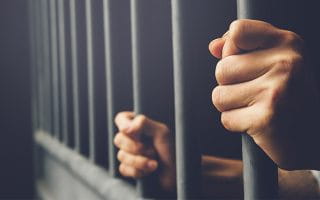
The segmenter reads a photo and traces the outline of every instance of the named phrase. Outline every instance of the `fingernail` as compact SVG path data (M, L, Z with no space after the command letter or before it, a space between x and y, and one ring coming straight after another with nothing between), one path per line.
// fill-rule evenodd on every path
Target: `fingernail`
M156 169L157 167L157 162L155 161L148 161L148 168L151 169Z

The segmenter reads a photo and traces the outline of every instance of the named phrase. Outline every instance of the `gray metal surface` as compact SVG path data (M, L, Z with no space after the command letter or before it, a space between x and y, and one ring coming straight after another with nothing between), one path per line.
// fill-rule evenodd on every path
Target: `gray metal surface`
M68 133L69 135L69 131L68 125L69 127L68 106L68 97L70 94L67 90L67 78L66 49L65 16L64 0L57 0L57 5L58 27L58 32L59 38L58 36L59 46L59 67L60 87L61 109L61 125L62 141L66 144L70 143L68 142L69 138Z
M44 106L45 124L45 129L48 131L52 132L52 116L51 103L51 99L50 68L50 59L49 38L48 16L48 14L47 16L48 6L47 1L40 1L40 13L42 41L42 61L41 70L43 73L41 78L42 78L41 86L43 91Z
M96 132L95 126L95 122L94 101L94 68L93 47L93 39L92 28L93 30L92 21L92 10L91 5L92 1L90 0L85 0L86 23L87 27L87 33L86 31L87 37L87 53L88 85L88 105L89 127L89 156L90 160L94 162L96 158L95 157L95 130Z
M153 119L161 121L172 127L174 114L173 107L173 91L172 68L172 56L170 8L170 0L163 1L153 0L131 0L131 23L132 45L133 86L134 110L135 114L143 114ZM156 175L149 176L138 181L138 191L141 198L154 198L165 194L159 192L160 187L156 185L158 182ZM147 143L150 138L146 138L143 133L140 138Z
M43 189L39 188L39 192L43 192L55 199L63 200L76 199L86 199L86 196L97 199L104 199L121 200L125 199L128 200L137 198L136 193L133 187L124 181L110 177L107 172L76 152L65 146L45 132L37 131L34 138L37 144L42 150L42 165L44 165L45 173L42 177L38 179L40 185ZM66 191L65 184L68 183L68 188ZM88 188L91 191L87 191Z
M54 129L53 135L57 138L61 139L61 133L60 112L60 107L59 92L59 88L58 59L58 34L56 8L56 1L54 0L49 0L49 5L50 23L49 21L50 29L50 34L51 40L50 38L51 56L51 64L52 84L52 88L53 94L52 98L53 108L53 131Z
M242 138L243 158L244 170L243 174L244 184L244 197L246 200L267 199L273 199L277 197L278 187L278 169L276 165L255 143L251 137L247 135L243 135ZM271 1L264 1L264 3L259 1L249 0L238 0L238 18L265 19L267 16L272 15L272 11L268 5ZM271 11L266 13L266 10Z
M105 46L106 79L107 83L107 105L108 115L107 119L108 127L108 151L109 165L108 169L111 176L119 176L118 167L118 161L116 157L117 149L113 143L114 137L117 132L117 128L115 127L114 118L118 112L123 111L132 110L132 79L131 56L131 51L130 44L131 46L130 33L130 1L128 0L123 1L113 0L104 0L103 3Z
M71 55L70 53L71 59L72 86L73 104L73 113L74 135L74 145L76 150L82 154L88 156L88 142L89 138L88 129L88 99L87 76L87 62L86 37L85 8L85 4L84 0L69 0L70 16L70 40L71 48L70 46Z
M79 73L78 69L79 65L78 60L78 47L77 38L78 40L77 31L77 7L76 0L71 0L69 1L70 22L70 29L71 51L71 56L72 78L72 84L73 106L73 110L74 138L74 147L77 152L80 152L80 105L79 98L80 100L79 89L79 78L78 73Z

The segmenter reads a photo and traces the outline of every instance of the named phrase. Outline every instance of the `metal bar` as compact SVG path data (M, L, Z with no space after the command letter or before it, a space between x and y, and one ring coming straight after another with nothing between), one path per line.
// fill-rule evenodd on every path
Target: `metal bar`
M49 0L49 5L50 11L49 9L50 17L50 30L51 43L50 41L51 47L51 61L52 87L53 95L52 99L53 105L53 114L54 118L53 120L54 128L53 126L54 134L55 138L60 139L62 138L60 137L61 131L60 115L59 96L59 90L58 59L58 37L57 28L56 1L54 0Z
M41 0L41 12L42 18L41 16L42 21L42 25L43 45L43 71L44 71L42 84L44 88L45 102L45 113L47 122L47 131L51 133L53 133L52 122L52 103L51 98L52 100L51 91L51 86L50 81L51 83L50 68L50 56L49 35L50 33L48 24L49 22L48 15L48 2L47 0L43 0L42 2Z
M76 152L80 152L80 104L79 100L80 98L79 91L78 66L79 68L78 59L78 47L77 38L78 40L77 33L77 13L76 0L70 0L70 6L69 4L70 10L70 27L71 49L71 61L72 71L73 99L73 107L74 139L74 144Z
M67 146L69 143L68 139L69 139L68 133L69 131L68 125L69 127L68 108L68 97L67 84L67 80L66 51L66 44L65 23L65 15L64 0L58 0L57 9L58 18L59 42L59 67L60 73L59 72L61 84L60 82L61 98L61 121L63 141Z
M178 199L198 199L202 198L201 192L201 158L200 139L210 134L215 134L222 129L218 127L218 113L211 109L212 105L210 100L210 96L214 83L212 80L214 68L213 60L210 56L206 48L209 42L210 38L219 35L219 31L227 27L226 22L230 20L228 17L232 16L230 10L235 11L232 1L225 1L222 3L218 0L203 0L199 1L187 0L172 0L172 21L174 70L174 89L175 93L176 151L177 173L177 187ZM215 148L216 141L210 141L211 148ZM201 142L207 143L203 139Z
M89 133L88 128L88 98L87 75L87 54L86 41L85 4L84 0L70 0L70 22L71 28L70 32L71 44L71 62L72 70L73 102L74 118L75 149L84 155L88 156L89 149L88 148Z
M131 17L132 51L133 83L133 88L134 110L136 114L143 114L154 119L161 121L171 126L173 121L174 112L173 107L173 91L172 68L172 59L170 7L170 1L146 0L135 1L131 0ZM138 181L137 186L138 191L141 198L155 198L162 195L157 184L157 177L153 176L149 176ZM148 143L149 138L145 138L143 134L141 139Z
M86 0L86 12L87 34L87 59L88 81L89 127L89 156L91 160L100 164L106 167L107 161L107 140L106 107L106 92L105 69L103 28L102 0L94 1Z
M45 121L44 109L44 105L43 84L42 86L43 79L42 75L43 75L42 69L43 63L43 57L42 52L43 54L42 43L42 33L41 14L41 10L40 5L41 7L41 2L39 1L37 2L36 3L36 8L37 18L36 22L37 26L37 67L38 75L37 73L38 81L38 95L39 101L39 118L40 116L39 123L39 127L40 129L44 129L46 128Z
M189 56L184 52L184 42L187 41L183 32L185 29L185 23L187 23L184 19L184 10L183 1L179 0L172 0L172 18L173 40L174 70L174 79L175 101L176 132L176 147L177 169L177 187L178 199L191 199L199 197L200 173L200 155L197 144L197 139L194 133L191 133L188 124L192 123L188 117L193 114L188 112L188 108L191 108L190 101L191 95L184 89L188 87L188 67L191 66L187 64L188 59L185 57Z
M267 199L273 199L277 197L278 189L278 170L276 164L263 152L259 146L257 146L251 137L245 134L242 137L242 141L244 170L243 174L244 186L244 197L246 200ZM265 10L270 10L266 7L262 6L262 2L258 1L250 0L237 0L238 14L238 18L243 19L241 18L262 19L271 13L266 14Z
M107 90L107 107L108 115L107 119L108 127L108 144L109 172L112 177L119 176L118 167L118 161L116 157L117 150L113 143L113 140L117 130L114 123L114 117L119 111L132 110L132 71L131 67L130 34L130 1L128 0L123 1L113 0L103 0L105 44L105 54Z
M86 18L87 32L87 58L88 80L88 105L89 127L89 158L93 163L95 160L95 127L94 100L94 79L93 81L94 76L93 73L94 73L93 69L94 65L93 60L93 46L92 25L92 15L91 0L86 0L85 3Z

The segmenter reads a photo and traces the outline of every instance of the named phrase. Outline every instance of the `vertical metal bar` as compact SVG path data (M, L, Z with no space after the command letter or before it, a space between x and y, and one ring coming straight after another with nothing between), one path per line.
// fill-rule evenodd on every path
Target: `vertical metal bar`
M73 99L73 110L74 135L75 151L80 152L80 108L79 97L80 99L79 90L78 69L79 65L78 64L78 51L77 38L78 40L77 33L77 29L76 4L76 0L70 0L70 27L71 49L71 61L72 71Z
M87 34L87 58L88 80L88 87L89 131L89 157L91 161L95 161L105 167L107 163L107 140L106 107L106 90L104 54L103 22L102 7L102 0L86 0L86 12Z
M278 170L276 164L258 147L250 136L245 134L242 136L242 140L244 171L243 175L244 183L244 197L246 200L267 199L273 199L277 197L278 185ZM238 12L238 18L262 19L271 13L266 14L265 10L270 10L266 7L262 6L262 2L258 1L250 0L237 0Z
M42 31L41 12L41 3L39 0L36 4L36 8L37 18L36 22L37 26L37 67L38 75L37 73L39 83L38 85L39 111L40 120L39 123L39 128L43 130L46 129L46 122L44 112L44 102L43 87L42 82L43 84L43 62L42 35Z
M61 84L60 82L61 98L61 110L62 116L61 114L62 130L63 141L67 146L69 143L68 139L69 139L68 133L69 127L68 129L69 124L68 119L69 121L68 114L68 101L67 80L67 76L66 55L66 46L65 25L65 17L64 0L58 0L57 8L58 18L59 41L59 67L60 73L59 72Z
M94 86L93 73L94 73L93 69L94 65L93 60L93 46L92 25L92 15L91 0L86 0L85 3L86 18L87 32L86 31L87 37L87 58L88 80L88 104L89 126L89 158L93 163L95 160L95 128L94 121L95 123L94 104Z
M50 17L50 22L51 50L51 61L52 87L53 95L52 99L53 103L53 113L54 119L53 121L54 125L53 129L55 138L60 139L61 130L60 117L59 96L59 90L58 59L58 37L57 30L56 1L54 0L49 0L50 10L49 9Z
M191 80L187 77L190 77L190 68L195 67L188 64L188 55L185 49L185 44L187 41L186 23L190 23L184 18L187 13L187 11L184 0L172 0L172 18L173 40L174 76L175 106L176 136L176 148L177 170L177 187L178 199L190 199L199 198L200 184L200 165L201 161L198 143L197 134L193 133L190 126L193 122L191 121L192 111L192 102L193 94L186 89L190 84Z
M172 123L174 114L172 105L173 99L172 63L172 53L170 16L170 1L146 0L135 1L131 0L131 23L132 45L133 88L134 110L136 114L144 114L154 119L164 122L170 126ZM142 179L138 181L137 186L140 197L145 198L154 198L160 195L158 190L156 177L150 176ZM149 140L142 135L142 140Z
M49 35L49 28L48 24L49 22L47 12L48 14L48 1L46 0L42 0L41 3L42 26L43 44L43 72L44 70L43 78L43 82L42 84L44 88L45 101L46 101L45 105L45 109L47 124L47 130L50 134L51 133L53 132L52 125L52 111L51 107L52 105L51 101L52 97L51 95L50 72L50 56Z
M114 123L114 117L118 112L132 109L132 71L131 66L130 35L130 1L128 0L123 1L113 0L104 0L103 4L105 43L105 54L107 90L107 107L108 115L107 119L108 127L108 144L109 172L111 176L118 176L118 162L116 156L117 151L113 143L113 140L117 130Z
M88 142L89 138L88 129L88 99L87 76L87 55L86 40L85 5L85 0L70 0L70 22L71 54L72 78L73 105L74 125L75 142L74 140L76 152L77 151L87 156L88 156Z

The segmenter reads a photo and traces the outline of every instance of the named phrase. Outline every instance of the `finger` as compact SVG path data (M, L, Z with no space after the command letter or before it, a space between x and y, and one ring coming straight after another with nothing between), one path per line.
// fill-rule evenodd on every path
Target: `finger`
M120 172L122 176L134 178L136 179L145 176L145 173L144 175L143 171L137 169L129 165L121 164L119 166L119 172Z
M131 125L130 123L130 128L125 133L131 136L135 136L141 134L152 135L154 129L156 129L158 128L160 123L152 120L144 115L138 115L133 119Z
M228 130L234 132L245 132L252 136L256 133L252 131L256 131L261 129L265 126L268 121L270 116L271 116L271 110L269 109L263 109L257 105L254 106L246 107L232 110L224 112L222 112L221 117L221 121L224 127Z
M144 172L145 173L149 173L154 171L157 169L158 165L157 161L143 156L131 154L122 150L120 150L117 155L118 160L123 164L133 167Z
M276 53L277 49L267 49L265 50L260 50L249 53L239 55L235 55L229 56L224 58L218 62L216 67L215 74L217 82L221 85L234 84L249 81L254 79L263 75L271 69L273 63L275 63L278 58L278 54Z
M225 38L218 38L210 42L209 46L209 50L212 55L219 59L222 58L222 50L225 43Z
M230 110L249 106L253 105L256 99L259 98L259 94L264 90L262 89L264 88L260 87L260 84L256 84L256 81L249 81L251 82L246 82L238 84L228 85L218 86L213 90L212 95L212 99L213 103L217 109L221 112L224 112Z
M144 144L137 140L130 137L125 134L120 132L120 133L117 134L114 139L114 144L120 149L133 154L138 154L145 155L151 157L152 157L155 155L155 151L154 149L150 147L146 147Z
M133 112L125 111L123 112L121 112L116 115L115 119L115 123L120 131L123 131L129 128L131 122L134 117L135 116Z
M244 51L248 51L257 49L261 49L268 48L277 44L279 40L279 36L281 35L280 30L268 23L256 20L241 19L243 20L237 20L232 23L229 28L229 33L226 40L223 50L222 57L226 57L231 55L238 54Z

